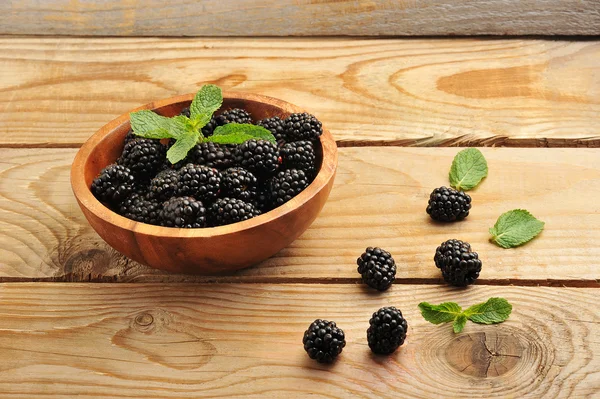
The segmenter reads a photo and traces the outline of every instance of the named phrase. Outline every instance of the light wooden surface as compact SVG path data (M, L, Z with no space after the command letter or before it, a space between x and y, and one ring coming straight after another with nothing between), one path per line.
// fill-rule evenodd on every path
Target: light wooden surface
M596 0L425 0L374 1L360 0L229 0L225 1L207 0L202 1L180 0L165 2L159 0L93 1L51 0L22 0L10 2L0 2L0 12L3 17L0 34L141 36L285 36L358 35L362 36L427 35L590 35L600 34L600 8Z
M262 94L280 98L310 110L331 130L340 145L384 144L429 146L440 145L576 146L583 147L600 147L600 41L568 42L564 41L463 39L258 39L54 38L5 38L0 40L0 146L78 146L103 125L117 116L150 101L196 91L203 83L212 82L226 89Z
M592 398L600 391L600 341L600 316L597 310L597 289L534 288L530 287L473 287L463 290L440 286L402 285L402 289L375 295L356 285L290 285L282 284L184 285L68 284L0 284L2 366L0 370L0 391L7 398L57 397L188 398L206 397L283 398L313 397L318 398L427 398L440 397L503 398L507 397ZM416 305L421 301L458 301L462 306L485 301L489 296L501 296L512 302L514 311L505 323L491 327L469 323L462 334L454 334L449 324L437 326L423 320ZM409 324L406 343L390 357L371 355L365 338L369 318L380 306L400 307ZM308 358L301 345L303 331L316 318L333 319L346 333L348 343L334 366L320 365Z
M297 398L465 398L597 398L600 391L600 313L597 306L600 278L600 148L481 148L489 163L490 176L471 194L475 203L471 215L462 224L436 225L424 212L430 190L444 184L456 148L409 148L401 146L600 147L600 41L455 39L206 39L1 37L0 48L0 397L12 398ZM242 272L214 277L167 274L127 260L98 238L80 212L69 185L69 170L78 147L95 131L118 115L156 99L192 92L208 81L228 89L274 96L313 111L333 133L341 147L338 174L328 203L309 230L275 257ZM294 2L299 10L321 10L313 25L320 30L329 9L333 27L344 21L347 31L368 26L348 23L356 17L406 14L408 20L379 18L372 27L447 29L434 12L468 30L475 24L469 10L486 7L491 24L476 23L482 29L538 27L598 29L597 1L454 2L440 14L440 2ZM52 29L115 28L114 34L151 29L153 15L179 22L180 12L199 22L198 8L205 5L211 24L228 3L175 2L169 9L140 7L141 2L124 1L116 11L100 2L71 1L59 15L60 1L2 3L0 30L19 25L52 33ZM436 326L423 321L416 306L421 300L436 303L451 300L467 306L496 295L514 304L510 320L494 327L469 324L461 335L453 334L449 325ZM483 258L483 273L475 286L459 290L442 285L432 260L436 245L449 238L467 239ZM370 355L365 334L372 311L391 305L399 307L410 322L406 344L391 358ZM488 242L487 230L502 212L521 206L547 223L541 236L519 249L503 250ZM307 359L300 340L307 325L317 317L333 319L347 332L348 344L337 363L325 367ZM398 264L398 280L388 292L376 294L360 285L354 260L370 244L390 249ZM239 3L239 9L226 12L227 16L277 15L279 5L258 10ZM292 29L307 27L299 21L284 21ZM187 29L204 29L205 25L191 21ZM526 12L534 3L543 13ZM243 32L265 26L264 19Z
M358 148L341 148L338 171L334 187L322 213L305 234L274 257L253 268L220 277L202 277L168 274L129 261L108 247L92 230L77 205L70 189L69 171L76 149L0 149L0 230L0 280L50 279L62 281L247 281L357 281L355 260L368 245L383 247L392 252L398 264L398 279L405 281L440 281L441 275L432 261L436 246L450 237L469 241L484 261L480 281L496 284L506 283L544 285L598 286L598 261L600 254L600 210L597 199L600 195L600 149L538 149L482 148L490 169L489 177L475 190L470 192L474 206L466 222L446 225L431 223L425 211L429 194L436 187L449 184L447 174L457 148L362 147ZM489 242L488 229L504 211L523 207L546 223L546 229L539 238L516 250L505 250Z

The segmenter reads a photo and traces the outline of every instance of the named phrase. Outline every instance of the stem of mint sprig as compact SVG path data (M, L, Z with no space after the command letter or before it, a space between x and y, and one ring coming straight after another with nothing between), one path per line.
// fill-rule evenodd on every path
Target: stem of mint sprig
M209 123L214 113L222 106L223 98L221 89L214 85L204 85L196 94L190 106L190 118L180 114L171 118L159 115L152 111L146 110L130 113L131 126L134 134L140 137L152 139L172 139L176 141L167 152L167 159L173 164L185 159L189 151L197 144L203 142L212 142L220 144L240 144L251 139L261 139L276 143L276 139L270 131L260 126L245 124L230 123L216 128L212 136L205 137L200 130Z

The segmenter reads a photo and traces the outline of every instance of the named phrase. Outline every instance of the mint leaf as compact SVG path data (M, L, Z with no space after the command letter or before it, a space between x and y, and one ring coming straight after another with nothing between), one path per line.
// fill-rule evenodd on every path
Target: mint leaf
M421 313L426 320L434 324L439 324L449 322L455 320L462 312L461 307L457 304L453 302L449 302L443 303L439 305L433 305L426 302L421 302L418 306L421 311Z
M221 90L218 86L212 85L204 85L196 94L190 106L190 119L195 123L197 131L198 130L205 126L210 120L214 112L221 107L223 99Z
M200 136L200 133L195 131L188 131L188 132L180 136L171 148L167 152L166 156L170 163L174 164L184 159L189 151L191 149L196 145Z
M473 148L469 148L459 152L455 157L452 163L449 175L450 184L458 190L466 191L474 188L479 184L481 180L487 176L488 172L487 162L480 150Z
M251 139L260 139L269 141L274 144L276 144L276 139L270 131L260 126L249 124L230 123L216 128L212 136L209 137L205 140L221 144L240 144Z
M464 328L466 324L467 320L467 318L463 312L462 314L458 315L454 321L453 325L453 329L454 333L460 333Z
M176 138L184 134L188 129L187 125L188 119L184 116L179 116L170 118L159 115L152 111L148 110L143 110L130 114L130 121L132 129L137 136L154 139L172 138Z
M492 236L492 240L500 246L504 248L512 248L523 244L529 241L538 235L544 228L545 223L535 218L532 214L525 210L517 209L505 213L500 216L493 228L489 228L489 232Z
M474 305L465 310L464 315L470 320L476 323L483 324L491 324L500 323L506 320L512 312L512 306L506 299L500 298L491 298L484 303Z

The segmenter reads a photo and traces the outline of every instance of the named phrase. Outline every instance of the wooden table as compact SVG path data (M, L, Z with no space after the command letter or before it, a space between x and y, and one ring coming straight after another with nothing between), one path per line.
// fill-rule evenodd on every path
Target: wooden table
M272 398L469 397L591 398L600 396L600 58L600 42L526 39L208 38L201 39L29 37L0 37L0 396L8 398L60 397L181 398L216 397ZM95 130L119 114L152 100L194 91L207 81L231 90L259 93L284 99L313 111L334 134L340 148L339 172L330 199L312 227L288 248L261 264L230 276L196 276L167 274L129 261L102 242L83 217L70 190L69 168L77 149ZM431 189L445 184L456 146L480 146L489 163L490 175L472 194L475 206L467 222L442 226L430 223L424 209ZM494 296L505 297L515 308L508 322L492 326L468 324L463 333L454 335L448 325L432 326L419 315L417 303L452 301L468 306ZM463 290L445 286L432 260L436 246L450 237L468 240L483 258L483 273L475 285ZM410 322L407 343L389 358L370 355L365 333L371 313L386 304L399 307ZM489 243L487 230L502 212L522 206L547 223L541 236L519 249L504 250ZM333 367L310 361L300 344L304 330L316 318L334 319L346 332L349 344ZM398 281L386 294L372 293L360 284L354 260L370 244L391 250L398 264Z

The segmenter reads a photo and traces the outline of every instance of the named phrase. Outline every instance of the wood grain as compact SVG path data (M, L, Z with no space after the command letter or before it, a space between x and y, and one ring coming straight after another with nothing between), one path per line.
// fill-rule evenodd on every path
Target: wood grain
M203 1L177 0L166 3L159 0L142 1L130 0L115 2L61 0L32 1L0 2L0 12L4 18L0 28L0 34L114 36L281 36L358 35L362 36L421 35L592 35L600 33L600 11L596 0L467 0L458 2L449 0L352 1L348 0L255 0Z
M519 149L489 148L481 149L489 162L489 177L472 194L474 205L470 216L462 223L440 225L430 221L425 211L429 193L436 187L447 184L447 173L457 148L435 148L364 147L340 149L339 167L333 190L321 214L309 229L291 245L260 265L232 275L213 277L167 274L129 261L110 249L92 230L79 209L71 192L69 181L69 169L75 153L74 149L0 149L0 276L5 281L26 281L32 279L67 281L117 281L121 282L164 281L332 282L357 281L355 261L368 245L380 246L392 252L398 264L398 282L440 282L440 275L432 260L436 247L446 239L457 238L470 242L483 261L483 270L479 283L495 284L599 286L600 232L600 149ZM546 229L538 238L518 249L504 250L488 242L488 231L501 213L514 208L526 208L546 223Z
M404 145L431 146L474 145L599 147L600 143L600 41L575 42L530 40L442 39L271 39L244 38L234 39L80 38L12 38L0 38L0 146L78 146L111 119L136 107L155 100L195 91L206 82L215 83L226 89L268 95L300 106L316 114L331 131L340 145Z
M202 397L271 398L310 397L325 398L404 398L463 397L484 398L516 397L593 398L600 389L600 341L600 316L597 310L597 289L498 287L472 287L464 291L437 286L407 286L382 294L371 294L354 285L264 285L260 284L206 285L34 284L4 284L0 286L1 323L0 336L0 393L11 398L53 397L192 398ZM449 325L434 326L422 318L416 305L421 301L433 302L456 301L464 306L484 301L491 296L505 297L513 306L513 312L507 322L489 327L468 323L463 333L454 335ZM383 305L400 307L409 325L406 343L390 357L371 355L365 333L370 315ZM347 335L347 344L334 366L321 365L309 359L301 344L304 329L316 318L334 319Z

